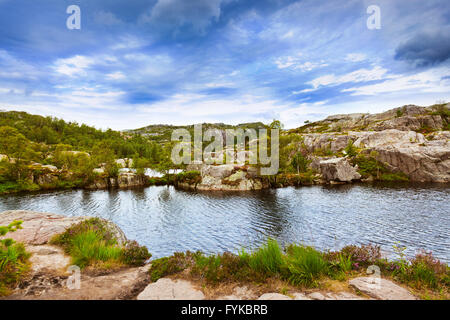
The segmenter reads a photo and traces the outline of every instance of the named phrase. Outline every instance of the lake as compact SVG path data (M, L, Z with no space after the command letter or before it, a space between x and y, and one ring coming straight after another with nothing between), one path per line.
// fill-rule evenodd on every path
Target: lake
M209 253L228 251L236 252L241 248L256 248L269 237L275 238L284 244L295 242L314 246L319 249L337 249L349 244L363 244L372 243L381 245L384 252L392 257L392 245L397 242L407 247L407 254L412 256L418 248L431 250L435 256L448 263L450 259L450 189L444 185L393 185L379 184L373 185L356 184L348 185L299 187L237 193L231 192L188 192L165 186L131 190L103 190L97 191L75 190L8 195L0 196L0 211L16 209L50 212L70 216L80 216L84 215L101 217L112 221L122 228L128 238L147 246L155 258L169 255L176 251L199 250Z

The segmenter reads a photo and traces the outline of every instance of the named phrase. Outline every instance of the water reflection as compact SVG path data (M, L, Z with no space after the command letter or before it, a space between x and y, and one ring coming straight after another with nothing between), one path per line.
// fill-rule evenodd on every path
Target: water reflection
M355 185L319 186L278 189L239 193L178 191L171 187L152 187L143 189L98 191L76 190L0 196L0 211L11 209L24 209L57 213L73 216L97 216L112 220L119 225L130 239L135 239L148 247L155 257L167 255L176 251L201 250L206 252L235 251L243 247L248 248L257 247L269 237L277 238L282 244L295 242L315 246L320 249L336 249L349 244L378 243L388 252L396 241L407 246L410 256L418 248L432 250L435 255L448 262L450 258L450 189L440 185L375 184L371 185Z

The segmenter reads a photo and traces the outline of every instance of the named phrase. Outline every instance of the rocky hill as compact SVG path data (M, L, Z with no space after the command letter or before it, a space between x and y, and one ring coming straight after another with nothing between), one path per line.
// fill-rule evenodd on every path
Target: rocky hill
M395 129L403 131L417 131L423 133L427 133L438 130L450 130L449 124L450 116L450 104L437 104L427 107L422 107L414 105L407 105L389 110L385 112L376 114L360 113L332 115L323 120L306 124L296 129L290 130L290 132L301 133L344 132L347 131L382 131L388 129Z

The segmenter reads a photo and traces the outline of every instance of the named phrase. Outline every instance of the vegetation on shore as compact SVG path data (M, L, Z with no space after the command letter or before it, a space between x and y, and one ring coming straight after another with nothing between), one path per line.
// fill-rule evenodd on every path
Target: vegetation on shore
M304 288L320 288L326 280L344 281L364 273L368 266L375 265L379 267L383 276L404 284L418 292L424 297L443 298L449 298L450 280L450 268L445 264L434 258L431 253L421 252L411 259L406 259L400 250L398 259L391 261L381 257L380 247L372 245L352 246L347 246L338 251L321 252L311 247L294 244L289 245L283 250L275 240L269 239L266 244L253 252L241 251L236 255L228 252L209 256L199 252L176 253L171 256L158 259L153 261L149 272L152 281L156 281L160 278L168 276L183 277L199 281L204 285L216 286L231 282L261 284L274 280L278 280L292 286Z
M30 254L25 250L25 246L21 243L17 243L13 239L8 238L0 240L0 296L7 295L14 286L17 285L28 271L30 266L29 261ZM14 221L7 226L0 226L0 236L3 237L9 232L13 232L21 228L22 221Z
M72 263L83 269L90 266L102 269L112 269L124 266L139 266L144 264L151 256L148 250L145 246L141 246L135 241L129 241L123 244L120 244L112 231L107 226L104 221L98 218L90 218L72 226L63 233L55 236L51 239L50 243L62 247L66 253L72 257Z

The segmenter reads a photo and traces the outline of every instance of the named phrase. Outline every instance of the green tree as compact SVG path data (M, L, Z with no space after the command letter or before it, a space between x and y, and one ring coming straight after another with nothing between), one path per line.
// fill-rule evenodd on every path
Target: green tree
M306 172L308 168L309 162L310 162L301 152L297 152L293 157L291 163L294 168L295 169L296 169L298 175L301 172Z

